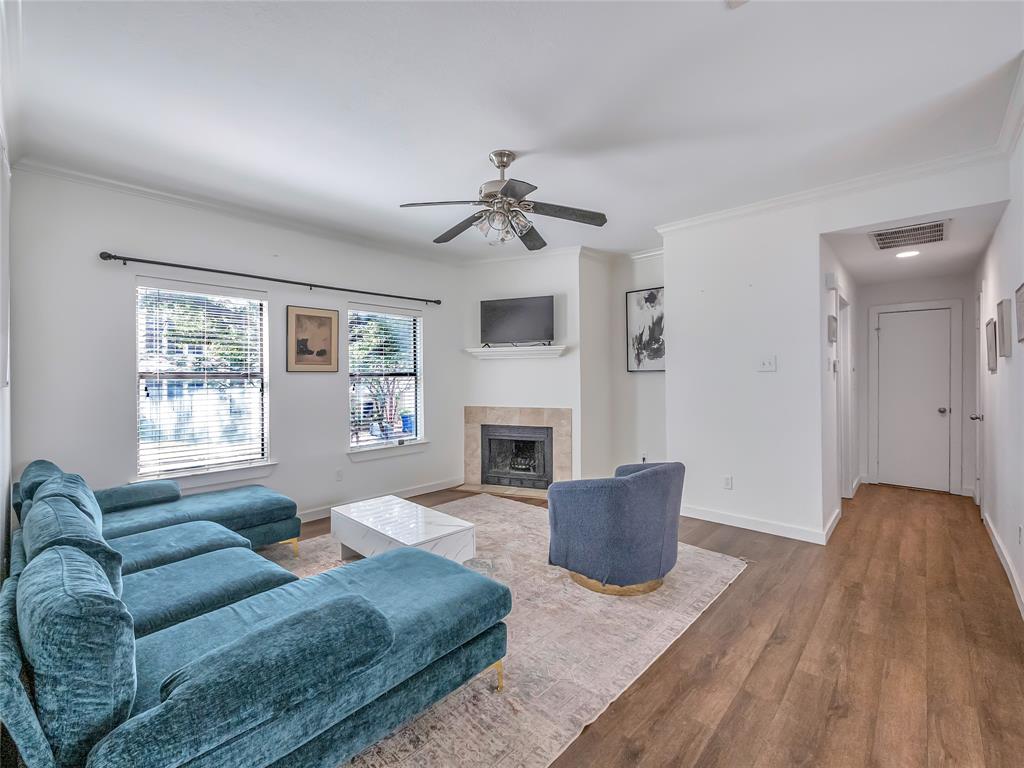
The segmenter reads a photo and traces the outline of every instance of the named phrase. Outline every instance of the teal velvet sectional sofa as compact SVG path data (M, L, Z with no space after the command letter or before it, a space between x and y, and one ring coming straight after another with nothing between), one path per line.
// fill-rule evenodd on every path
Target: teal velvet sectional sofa
M190 518L171 515L171 490L145 484L95 493L78 477L36 461L23 472L16 497L21 527L11 538L11 572L0 589L0 717L28 768L293 768L334 768L505 656L509 589L454 562L414 549L400 549L301 580L252 551L254 522L233 499L223 512L210 500L189 509Z

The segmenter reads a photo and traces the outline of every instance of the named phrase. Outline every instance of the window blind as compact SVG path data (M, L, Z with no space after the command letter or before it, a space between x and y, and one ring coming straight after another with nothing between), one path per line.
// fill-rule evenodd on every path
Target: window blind
M265 461L268 455L267 383L265 361L265 302L257 299L155 287L137 287L138 453L139 475L158 475Z
M350 448L369 448L403 443L422 439L422 388L421 369L422 347L422 320L421 316L383 310L351 308L348 312L350 396Z

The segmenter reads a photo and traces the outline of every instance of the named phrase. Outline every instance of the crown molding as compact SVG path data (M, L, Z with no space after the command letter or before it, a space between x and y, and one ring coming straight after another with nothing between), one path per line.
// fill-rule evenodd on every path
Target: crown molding
M316 223L305 219L278 214L258 208L237 204L206 196L181 194L121 181L42 162L29 158L16 160L13 169L14 173L27 173L94 187L117 193L207 212L211 212L250 222L287 230L338 242L379 253L384 253L394 256L408 256L443 264L437 258L414 246L375 241L355 235L339 227Z
M996 144L984 149L929 161L914 165L854 178L835 183L727 209L720 210L654 227L663 236L673 232L719 222L798 206L804 204L909 181L950 171L960 168L984 165L1006 159L1006 153Z
M634 252L627 254L632 261L636 262L654 259L663 257L664 253L664 248L657 248L641 251Z
M583 246L569 246L532 252L528 251L524 253L520 252L502 256L467 260L457 265L466 268L472 268L479 265L542 259L548 259L568 255L580 256Z
M1008 156L1014 152L1024 129L1024 53L1018 57L1017 73L1004 116L996 146Z

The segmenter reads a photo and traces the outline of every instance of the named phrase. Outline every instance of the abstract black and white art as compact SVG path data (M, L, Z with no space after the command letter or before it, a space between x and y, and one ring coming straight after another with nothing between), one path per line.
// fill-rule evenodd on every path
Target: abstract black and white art
M626 294L627 353L627 372L665 371L664 304L664 287L658 287L628 292Z

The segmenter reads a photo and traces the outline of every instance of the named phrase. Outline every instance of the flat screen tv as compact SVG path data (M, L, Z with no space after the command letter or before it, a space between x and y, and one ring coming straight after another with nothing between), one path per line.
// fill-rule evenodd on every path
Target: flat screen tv
M554 296L533 297L481 301L481 344L501 344L551 342L554 338Z

